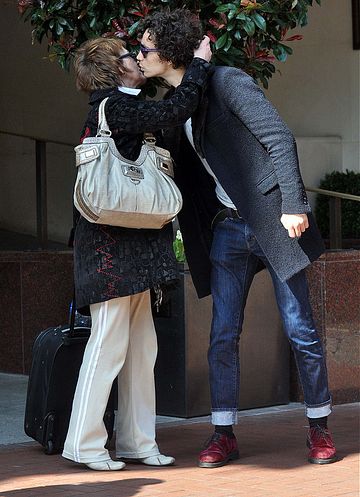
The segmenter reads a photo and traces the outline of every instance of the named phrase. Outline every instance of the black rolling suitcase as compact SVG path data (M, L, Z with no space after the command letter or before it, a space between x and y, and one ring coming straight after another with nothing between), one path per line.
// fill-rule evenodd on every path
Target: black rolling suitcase
M27 435L40 443L44 448L46 454L54 454L62 451L68 428L74 394L85 347L90 334L90 327L74 327L74 314L73 312L70 325L49 328L39 334L34 343L31 369L29 377L25 414L24 428ZM104 417L104 421L108 434L108 443L113 435L114 416L114 410L116 399L116 381L114 383Z

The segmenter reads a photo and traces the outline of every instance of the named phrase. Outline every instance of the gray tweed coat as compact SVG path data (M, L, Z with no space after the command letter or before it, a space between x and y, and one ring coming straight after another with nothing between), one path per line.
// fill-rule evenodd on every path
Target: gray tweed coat
M323 252L324 246L312 215L300 173L295 140L291 132L253 79L239 69L228 67L216 67L203 101L192 120L194 142L198 152L206 158L210 166L241 215L250 225L269 262L283 282L307 266ZM186 254L193 279L200 297L210 293L210 269L209 252L211 245L211 221L219 206L214 191L214 182L206 172L183 133L178 127L176 135L173 130L163 133L177 163L176 178L184 197L184 207L179 217L184 239ZM291 239L280 221L282 213L291 214L308 213L310 226L300 239Z

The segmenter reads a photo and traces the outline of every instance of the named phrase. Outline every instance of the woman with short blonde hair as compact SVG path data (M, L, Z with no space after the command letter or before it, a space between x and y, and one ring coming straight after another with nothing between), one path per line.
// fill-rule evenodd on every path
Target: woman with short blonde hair
M86 347L74 398L70 422L63 453L64 457L95 470L121 470L125 465L123 461L114 461L105 447L107 436L103 418L113 381L118 377L118 404L116 434L116 457L150 465L162 466L174 463L174 458L161 454L155 439L155 391L153 370L157 353L157 344L150 302L150 290L173 281L177 276L176 262L172 249L173 234L171 223L159 230L124 228L90 223L79 215L74 237L74 263L76 302L79 311L89 307L92 319L91 335ZM96 136L98 121L98 109L101 101L108 97L105 107L106 118L117 148L121 155L130 160L137 160L145 132L184 124L197 107L210 67L208 63L211 53L207 41L202 42L174 95L167 100L157 102L138 99L138 89L146 80L134 57L120 39L98 38L84 43L77 51L74 64L77 88L89 93L90 110L85 122L81 137ZM160 65L170 67L171 62L163 61Z

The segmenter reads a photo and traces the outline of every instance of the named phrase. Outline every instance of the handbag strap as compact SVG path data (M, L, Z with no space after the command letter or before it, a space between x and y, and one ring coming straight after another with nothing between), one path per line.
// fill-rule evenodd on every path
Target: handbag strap
M145 143L149 144L147 145L155 146L156 144L156 138L153 133L149 132L144 132L143 138Z
M98 120L97 137L103 136L107 136L110 137L112 133L109 128L106 118L105 113L105 105L109 97L106 97L106 98L102 100L99 106L98 113Z
M107 101L110 97L106 97L106 98L102 100L99 106L98 113L98 120L97 137L106 136L111 137L112 133L108 125L105 114L105 106ZM145 143L151 146L156 146L156 139L153 133L149 132L144 132L143 138Z

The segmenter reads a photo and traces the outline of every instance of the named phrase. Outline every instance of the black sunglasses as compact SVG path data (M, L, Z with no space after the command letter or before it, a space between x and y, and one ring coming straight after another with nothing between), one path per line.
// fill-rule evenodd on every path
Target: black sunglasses
M148 54L148 53L153 52L160 52L161 50L154 48L150 48L146 47L140 43L140 45L139 50L144 58L146 58Z
M129 57L133 59L134 60L136 60L136 54L135 54L131 52L128 52L124 54L120 56L119 55L119 60L125 59L125 58Z

